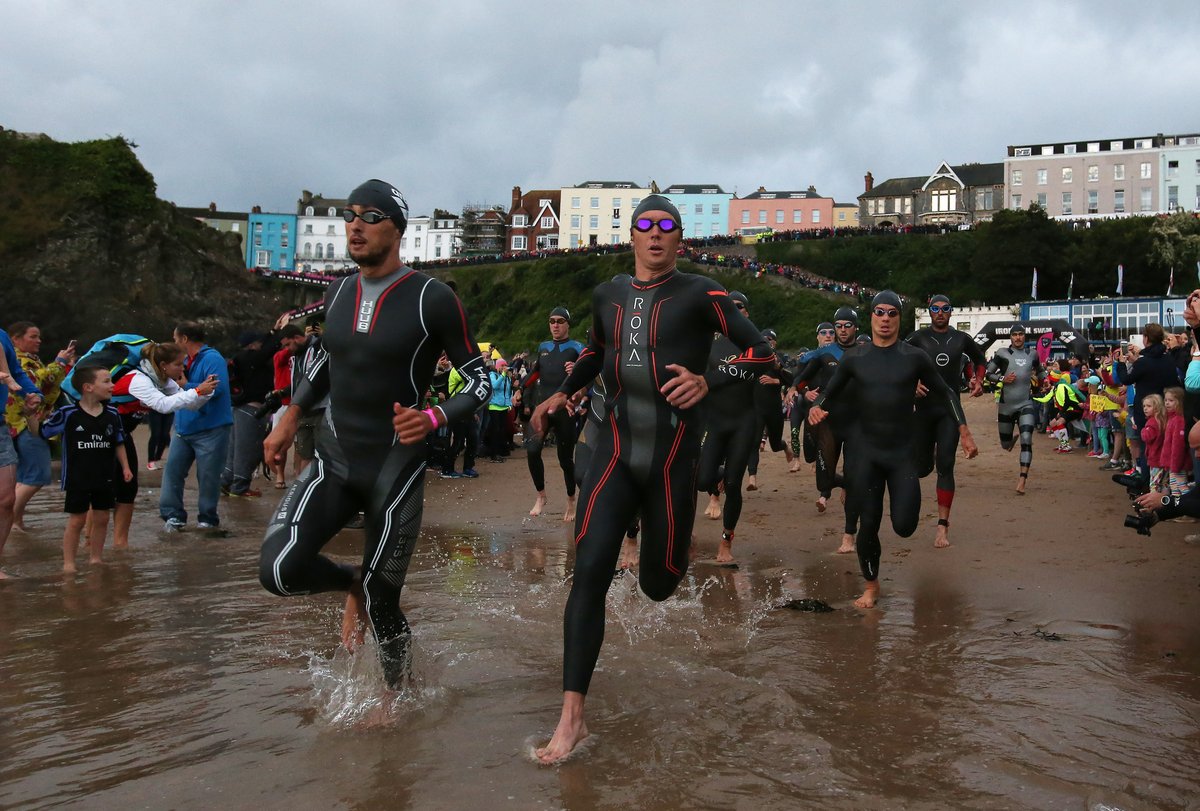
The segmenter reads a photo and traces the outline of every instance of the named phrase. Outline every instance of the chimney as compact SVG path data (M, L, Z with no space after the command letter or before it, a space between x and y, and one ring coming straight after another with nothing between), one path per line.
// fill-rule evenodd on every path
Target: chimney
M512 194L510 211L516 210L520 202L521 194L521 189L519 185L515 185L512 190Z
M865 191L868 192L872 191L873 187L873 177L872 172L868 171L864 178L865 186Z
M757 193L765 193L766 191L765 187L760 185L757 190Z
M217 207L215 202L210 202L208 209L210 212L214 213L217 211Z
M252 209L252 213L258 214L262 213L261 206L258 205L254 205Z

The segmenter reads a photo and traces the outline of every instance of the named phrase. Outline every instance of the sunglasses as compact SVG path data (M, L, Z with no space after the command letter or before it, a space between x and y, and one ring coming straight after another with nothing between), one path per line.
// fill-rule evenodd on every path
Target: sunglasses
M361 219L368 224L377 224L385 220L389 220L390 217L378 211L369 210L359 214L350 209L343 209L343 219L348 223L352 223L356 218Z
M634 221L633 228L641 232L649 232L657 224L661 232L665 233L669 233L677 229L679 225L673 218L667 217L656 220L647 217L643 217Z
M930 305L928 311L932 314L946 313L948 314L952 312L953 308L949 305Z
M817 335L834 335L835 331L832 329L821 329L823 330L818 330Z
M735 307L740 311L744 311L746 310L746 306L739 302L735 302Z
M549 324L553 325L557 325L568 324L569 322L562 318L549 318Z
M834 325L836 329L853 329L856 325L852 322L838 322Z
M894 318L898 317L899 311L894 308L876 307L872 309L874 314L879 317Z

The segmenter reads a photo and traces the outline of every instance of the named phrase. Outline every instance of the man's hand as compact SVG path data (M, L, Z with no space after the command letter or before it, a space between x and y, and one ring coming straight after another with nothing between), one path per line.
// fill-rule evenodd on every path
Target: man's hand
M1200 289L1192 291L1187 298L1182 314L1185 321L1189 326L1194 327L1200 325Z
M811 403L816 400L820 393L819 390L814 389L810 389L805 392L805 399Z
M665 367L667 371L672 372L676 375L659 389L670 406L682 409L688 409L694 406L704 398L708 391L708 386L703 376L695 374L678 364L670 364Z
M214 392L220 379L215 375L211 375L193 389L201 396L209 396Z
M967 426L964 425L959 428L960 436L960 446L963 450L966 458L971 459L975 458L978 454L978 448Z
M922 382L918 380L915 391L915 395L917 398L921 398L925 397L928 393L929 389Z
M1149 512L1153 512L1160 509L1164 506L1162 501L1163 496L1160 492L1152 491L1134 499L1134 502L1138 509Z
M828 412L822 408L817 406L814 406L810 408L808 415L808 420L809 424L814 426L817 425L827 417Z
M423 411L402 406L399 402L393 404L394 415L392 420L394 431L400 443L406 445L413 445L423 441L434 428L433 421Z
M132 481L133 477L132 471L128 467L124 467L122 471L123 481L127 483Z
M977 377L972 377L969 382L968 387L969 393L971 397L980 397L984 392L983 383L981 379Z
M758 379L758 383L765 385L779 385L781 381L777 378L763 373Z
M555 392L535 408L529 419L530 428L535 435L544 435L548 426L548 415L556 412L567 405L569 398L565 393Z
M280 466L284 462L287 450L292 444L296 435L301 412L299 406L288 406L277 423L263 443L263 456L269 462Z

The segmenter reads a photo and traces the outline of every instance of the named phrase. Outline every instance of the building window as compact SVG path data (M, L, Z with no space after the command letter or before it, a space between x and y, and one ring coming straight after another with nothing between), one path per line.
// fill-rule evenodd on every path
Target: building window
M254 233L260 235L263 231L263 223L259 222L260 223L255 223L254 229Z
M694 215L703 215L703 203L698 203L694 205Z
M527 226L527 219L526 215L514 215L512 222L512 227L522 228Z
M622 205L622 198L613 198L612 205L615 211L616 210L620 209Z
M312 224L306 224L304 233L310 235L313 233L312 226Z
M576 196L571 198L571 208L576 209L581 208L581 198Z
M721 208L720 204L712 204L711 207L710 212L712 215L719 216L721 212Z
M439 234L435 235L435 245L441 245L442 243L442 239L443 235Z
M307 206L305 209L305 215L310 217L314 215L315 211L312 206Z
M278 268L282 270L287 268L287 257L283 254L279 254Z
M904 199L904 214L912 214L912 197Z
M315 258L319 259L323 258L323 246L318 242L315 249Z
M435 258L441 258L442 254L442 248L440 247L436 247L435 250Z
M1148 212L1152 210L1152 189L1144 186L1140 191L1140 211L1144 212Z
M1087 174L1087 178L1088 182L1098 182L1099 178L1099 165L1093 165L1088 167Z
M876 212L876 207L875 200L872 199L867 201L867 210L869 215L874 215Z
M287 234L289 231L289 227L288 223L281 223L281 229L282 233ZM236 223L235 225L235 231L236 229Z
M270 264L270 252L266 250L260 250L255 252L256 259L255 263L257 267L261 267L268 268Z
M543 229L548 229L553 227L554 223L554 218L549 216L543 217L540 221L540 227Z
M1087 195L1087 213L1092 214L1098 213L1098 190L1088 190Z
M306 242L303 249L303 256L307 258L312 256L312 243Z
M285 249L289 247L289 240L287 236L281 237L281 242L280 246Z
M633 197L631 200L631 208L635 209L639 206L641 202L641 198Z
M1125 213L1125 193L1123 189L1118 189L1114 191L1114 213Z
M330 224L327 228L327 234L325 234L330 236L335 235L335 226Z
M414 249L419 249L421 246L421 238L417 236L414 240ZM319 258L319 253L318 256Z
M335 207L328 207L328 217L337 217L337 211Z
M943 189L939 190L934 190L931 194L931 210L935 212L947 212L954 211L957 207L957 191L953 189Z
M620 237L616 234L612 234L610 237L610 244L615 245L620 244Z
M539 199L539 208L545 208L551 206L551 200L547 198Z
M992 210L994 202L994 189L976 189L976 211L983 211Z
M1048 170L1044 169L1038 169L1037 172L1037 185L1046 185L1048 181Z
M1065 216L1073 214L1073 201L1072 192L1062 192L1062 214Z
M572 228L581 228L581 215L575 214L571 215L570 224Z
M1120 181L1125 179L1125 164L1114 164L1113 169L1113 180Z
M1178 208L1178 186L1167 186L1167 210L1170 212L1175 212Z
M1140 179L1152 179L1152 164L1149 162L1144 162L1140 164Z
M1070 167L1063 167L1061 170L1062 183L1071 183L1073 180L1073 169Z
M599 197L590 197L590 208L594 209L598 209L600 207L599 203L600 199Z
M1076 154L1077 150L1077 144L1064 144L1064 154Z
M1036 199L1038 207L1044 211L1047 209L1048 198L1046 193L1039 193L1036 195Z
M767 222L767 210L758 210L758 223L765 225Z
M255 247L262 247L262 236L254 236L254 243Z
M407 237L402 237L401 242L401 251L403 251L407 249Z
M1021 209L1022 203L1022 195L1018 194L1013 194L1011 198L1011 207L1017 210Z
M599 228L599 215L589 215L589 228L594 230Z
M1134 303L1116 303L1116 326L1118 330L1137 330L1152 322L1160 322L1161 314L1160 304L1156 302L1138 302Z
M776 210L775 215L775 224L783 224L785 221L785 212L782 210Z
M524 236L514 236L512 239L512 250L517 251L521 251L526 250L527 242L527 238Z
M743 210L741 213L741 220L742 224L750 224L750 214L749 210Z
M1011 173L1011 185L1016 186L1022 185L1023 179L1023 174L1022 170L1018 170L1014 169Z
M796 209L793 213L793 224L803 224L803 213L801 209Z
M839 211L838 214L838 220L844 222L845 220L845 211Z
M821 214L820 210L813 210L811 213L811 221L813 224L817 224L821 222Z
M1167 163L1166 179L1177 179L1179 175L1179 162L1176 160L1172 160Z

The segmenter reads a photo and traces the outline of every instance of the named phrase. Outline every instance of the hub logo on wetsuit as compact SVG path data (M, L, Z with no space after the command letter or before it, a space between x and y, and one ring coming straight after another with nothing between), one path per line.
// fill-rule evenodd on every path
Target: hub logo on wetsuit
M628 337L627 344L629 348L629 352L626 358L625 365L629 367L644 367L644 361L641 353L645 350L645 344L644 297L633 297L633 309L628 320Z
M356 327L356 332L369 332L372 317L375 304L375 300L364 300L361 304Z

